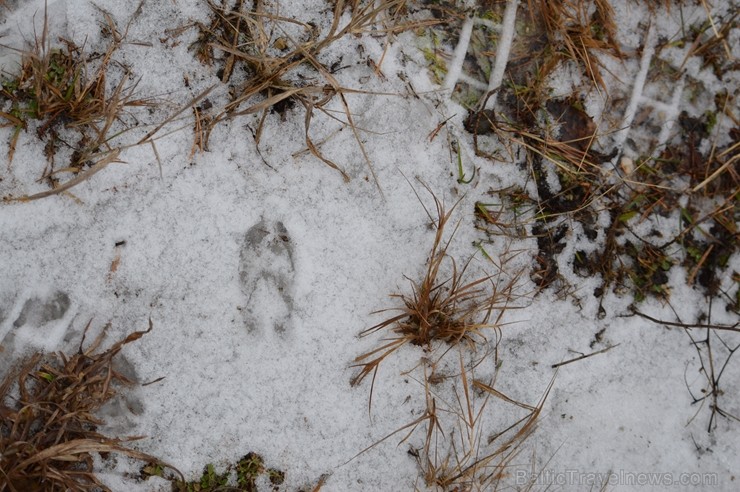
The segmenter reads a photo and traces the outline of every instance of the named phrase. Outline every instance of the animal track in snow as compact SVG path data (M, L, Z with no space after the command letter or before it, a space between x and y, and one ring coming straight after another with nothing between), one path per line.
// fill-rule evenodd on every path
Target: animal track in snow
M4 353L0 361L0 375L6 372L23 350L29 347L35 349L49 352L58 349L60 344L68 340L69 334L71 300L67 294L61 291L53 291L22 296L15 304L4 313L0 312L0 352Z
M64 292L54 290L45 292L26 292L9 308L0 304L0 380L24 357L28 348L45 352L52 352L61 349L68 353L69 348L64 348L69 342L82 336L81 332L73 327L72 319L75 314L70 296ZM107 429L112 433L125 433L131 426L133 416L142 414L144 406L140 398L132 390L117 395L100 409L100 414L108 422ZM135 368L123 355L118 355L113 363L114 369L128 379L137 383L138 377ZM0 303L8 302L0 297Z
M61 292L57 292L50 297L43 299L36 297L26 300L21 311L16 319L13 323L13 328L18 328L26 325L41 326L48 322L60 319L65 315L70 305L70 300L66 293Z
M263 218L246 232L240 251L239 276L242 291L246 297L245 322L249 331L265 331L271 329L283 335L288 329L294 304L293 289L295 270L293 247L289 233L281 221L270 221Z

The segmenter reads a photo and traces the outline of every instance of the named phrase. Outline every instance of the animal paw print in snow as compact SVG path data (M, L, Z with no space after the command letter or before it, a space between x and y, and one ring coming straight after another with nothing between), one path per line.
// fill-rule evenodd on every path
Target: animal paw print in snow
M61 344L71 339L74 331L69 329L71 325L68 313L71 306L70 296L61 291L53 291L41 293L31 293L26 296L22 296L11 306L5 309L0 304L0 355L0 376L6 373L13 364L15 357L20 355L25 349L30 348L39 351L52 352L60 348Z
M280 334L285 333L289 325L294 302L293 289L295 270L293 247L289 233L281 221L269 221L264 218L246 232L240 253L239 276L242 291L246 297L245 321L249 331L262 331L271 328Z

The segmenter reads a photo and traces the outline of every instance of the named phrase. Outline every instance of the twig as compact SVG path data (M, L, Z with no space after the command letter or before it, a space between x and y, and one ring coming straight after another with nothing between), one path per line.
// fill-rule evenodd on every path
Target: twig
M554 364L550 367L554 368L558 368L565 365L581 360L585 359L592 356L604 353L620 345L619 342L618 344L609 346L603 349L589 354L585 354L575 358L562 362Z
M103 169L111 163L118 162L123 162L118 160L119 153L119 149L115 149L85 172L80 173L74 178L53 189L32 195L25 195L21 197L8 199L14 201L27 202L59 194L69 189L86 180Z
M632 311L634 314L658 324L662 324L668 326L674 326L688 329L695 328L703 328L719 330L723 331L740 332L740 328L738 328L739 322L731 326L724 325L704 324L691 324L672 322L655 318L645 314L633 308ZM623 317L630 317L628 316L620 316Z

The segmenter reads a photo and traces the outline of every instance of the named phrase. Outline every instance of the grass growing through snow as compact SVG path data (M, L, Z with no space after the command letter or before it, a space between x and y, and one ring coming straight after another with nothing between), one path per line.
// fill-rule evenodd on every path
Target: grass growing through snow
M548 41L558 58L573 62L582 69L588 79L601 89L607 90L602 74L603 66L595 52L607 53L620 59L624 56L620 47L613 10L608 0L528 0L529 10L540 22Z
M118 387L133 383L113 368L113 359L125 345L138 339L152 329L151 322L148 330L135 332L103 351L97 352L103 340L104 332L88 347L69 357L62 354L49 358L37 354L20 364L15 372L7 375L0 385L0 492L47 491L62 490L71 491L108 490L95 475L93 465L93 454L117 453L178 471L154 457L131 449L125 443L137 438L117 439L100 434L96 428L105 423L95 416L96 411L116 395Z
M424 409L419 417L367 448L363 452L401 432L407 433L400 443L406 442L419 431L424 437L421 447L411 447L409 453L416 459L424 484L446 490L479 490L495 488L509 475L507 468L533 430L553 381L538 404L533 406L517 402L494 387L499 368L498 347L502 336L503 316L507 310L517 308L517 300L522 296L517 292L518 274L510 277L503 270L503 261L497 274L468 279L467 272L472 259L459 268L456 260L448 255L448 249L456 231L456 226L445 241L445 230L458 203L448 211L431 191L435 206L436 220L426 211L436 230L425 272L420 281L411 281L411 293L391 295L402 304L389 310L399 313L361 332L361 337L381 332L391 332L379 347L357 357L353 363L359 370L350 383L356 386L372 373L369 406L378 369L387 357L405 347L418 346L423 348L424 354L416 368L423 374L417 381L423 392ZM494 399L522 410L524 414L492 434L488 434L501 417L490 420ZM474 378L476 368L492 366L493 374L488 380ZM456 351L459 355L459 365L456 370L445 357ZM445 401L441 394L453 394L454 402Z
M256 492L258 488L258 481L262 476L274 490L278 490L285 480L285 472L274 468L267 468L264 463L264 459L258 453L250 452L243 457L232 466L228 466L224 473L218 473L213 464L207 464L200 478L194 481L188 482L172 479L172 492L178 492ZM149 476L162 474L162 470L154 468L154 473L148 473ZM314 492L320 490L323 479L318 485L311 489ZM152 470L151 465L144 470ZM236 482L235 486L229 484Z
M130 108L153 105L151 101L135 97L136 83L128 83L129 73L123 73L117 83L110 88L108 74L112 58L126 34L119 34L103 54L93 54L69 40L61 39L61 47L53 47L45 11L42 32L35 39L31 49L19 50L21 57L19 73L3 81L0 93L0 102L5 103L7 111L0 111L0 119L5 120L3 125L15 128L8 146L8 161L11 166L20 136L23 132L33 131L44 144L44 152L48 163L38 180L48 182L53 191L25 198L34 198L62 192L83 181L118 159L122 147L114 141L131 128L124 123L124 117ZM106 17L112 32L118 33L112 18Z
M214 126L223 120L254 113L261 113L261 118L255 133L255 140L258 146L262 135L262 127L271 107L283 112L292 104L301 104L305 109L305 142L310 152L332 168L340 172L347 182L350 178L341 167L323 155L310 137L310 127L314 109L336 118L324 109L326 104L338 95L345 111L346 123L352 130L371 172L375 175L353 120L345 95L350 90L340 86L330 68L318 61L320 52L337 40L351 34L359 34L375 23L377 17L388 5L376 8L372 5L360 9L356 4L351 21L340 29L340 20L345 8L343 0L336 3L331 28L324 38L317 39L314 26L297 20L285 18L265 10L262 2L258 2L253 10L243 8L243 2L238 0L233 8L221 7L209 1L209 7L213 13L213 20L210 26L200 25L200 40L195 44L197 56L206 63L212 63L215 50L223 52L225 57L220 74L222 83L229 82L236 67L243 63L248 72L248 79L239 85L231 101L216 115L204 122L197 121L196 143L201 149L207 148L209 136ZM306 83L297 81L292 73L303 63L310 65L323 83ZM299 28L299 34L290 35L291 28Z
M123 139L123 137L144 124L131 111L140 107L154 108L158 105L154 99L136 97L137 81L129 82L134 76L125 65L114 60L114 56L124 41L131 25L141 14L142 0L124 29L120 29L110 14L101 10L105 21L102 31L113 40L102 54L90 51L68 39L61 38L53 46L45 9L42 32L38 35L34 34L33 46L29 49L5 48L21 53L19 72L3 80L0 86L0 127L12 127L13 132L8 144L8 170L12 169L12 163L20 137L25 132L35 134L44 144L44 154L48 162L37 181L47 182L51 189L30 195L4 196L4 200L34 200L62 193L90 178L112 163L119 162L120 153L128 148L146 144L150 144L162 170L155 143L157 134L180 114L206 96L211 89L205 91L165 118L141 139ZM117 82L111 83L111 74L118 71Z
M422 447L418 449L411 447L409 453L415 457L425 484L444 491L497 490L510 481L515 459L520 456L525 442L535 431L540 414L554 382L554 376L537 404L533 406L514 400L496 388L500 362L494 354L466 365L461 347L459 353L459 372L440 380L437 374L437 363L422 361L424 368L423 384L426 409L420 418L396 432L410 428L409 432L402 442L406 441L419 426L423 427L424 438ZM489 361L495 367L493 376L486 380L475 378L476 368ZM440 386L445 384L454 396L453 402L445 401L441 396ZM513 415L512 408L519 409L519 415L503 421L502 414Z
M277 10L271 11L259 0L249 9L242 0L237 0L233 7L208 1L213 17L209 25L196 23L199 33L198 40L191 46L197 58L207 65L219 62L218 74L222 82L233 84L230 101L207 114L204 110L196 110L195 138L194 149L207 150L210 133L219 123L249 114L261 114L253 134L258 150L265 120L272 111L282 116L293 106L304 107L304 137L307 151L340 174L346 182L351 178L342 167L323 153L311 134L311 123L315 113L319 113L349 128L375 183L379 184L346 96L350 94L373 94L362 90L342 86L334 74L341 69L341 59L332 65L322 61L323 52L342 39L372 33L388 36L437 21L421 22L403 22L401 18L406 9L406 0L385 0L381 2L333 1L331 25L324 35L315 24L281 16ZM367 63L375 68L368 73L384 78L381 67L383 59ZM329 103L335 99L339 100L341 110L333 109ZM236 76L246 71L246 78ZM349 20L343 20L349 11Z
M445 231L457 203L447 212L441 201L432 194L437 216L436 220L426 211L435 228L435 234L425 273L420 281L411 281L411 294L395 294L391 296L401 302L402 306L389 309L399 313L361 332L362 337L381 331L390 331L393 335L382 346L355 359L359 372L352 380L353 385L359 384L370 374L375 374L384 359L405 345L414 345L430 348L437 343L442 342L452 345L461 344L473 349L487 340L487 332L493 332L499 337L501 317L515 299L516 276L505 281L504 272L468 280L467 275L470 259L460 269L456 260L448 255L447 251L454 234L454 229L448 240L444 240ZM449 261L451 272L445 272L444 267Z
M514 201L538 202L537 220L545 221L561 215L580 222L584 211L601 198L612 199L613 223L604 250L582 260L585 274L602 273L606 284L630 280L637 301L651 293L668 297L665 273L675 262L670 256L684 252L690 283L697 281L717 294L716 272L737 249L737 144L713 149L709 156L699 156L692 132L685 132L688 148L667 147L659 157L638 161L638 172L619 194L606 191L599 171L601 157L593 153L590 144L598 138L594 124L575 98L548 101L544 84L552 67L563 61L576 63L595 87L606 92L601 65L594 51L621 56L607 2L596 0L594 16L586 18L586 2L529 2L541 10L546 39L559 48L531 77L534 89L511 76L510 89L518 106L505 121L492 118L484 122L526 149L533 163L531 173L537 183L538 199L533 201L525 194ZM533 427L542 407L518 403L494 388L494 383L474 378L475 364L466 363L465 356L486 345L492 332L496 346L501 335L501 316L513 298L513 281L498 282L499 275L468 278L469 262L460 265L446 253L455 230L446 241L443 235L456 205L447 211L436 198L435 237L424 276L411 284L410 293L393 295L399 303L392 316L363 332L364 336L383 333L389 336L380 347L357 358L354 385L375 374L385 358L405 347L420 346L429 353L457 346L460 357L459 372L452 376L441 376L442 358L421 361L424 415L400 430L424 428L424 445L414 452L426 483L448 489L476 487L495 488ZM305 142L311 153L346 176L345 171L321 153L309 132L314 110L336 119L328 104L339 97L346 120L370 166L345 96L356 91L340 86L333 76L334 68L318 61L321 50L343 37L358 34L377 24L380 14L401 9L404 2L369 4L335 2L331 29L326 37L316 38L311 25L261 10L244 12L239 1L233 9L210 4L215 21L202 29L197 49L200 57L212 57L213 50L225 53L221 81L228 82L237 63L246 67L250 78L238 86L229 104L210 119L202 119L196 109L199 145L207 145L208 134L217 123L245 114L262 113L255 139L259 142L263 123L270 111L283 112L293 103L305 109ZM39 135L45 137L51 161L43 176L59 192L116 159L118 147L110 144L111 132L124 110L147 102L133 98L134 86L115 85L112 99L105 94L108 53L100 64L104 68L88 76L83 48L68 43L61 49L51 50L45 29L35 49L25 55L21 77L4 84L3 93L12 108L1 115L16 131L10 146L11 159L20 133L36 121ZM681 233L655 245L642 238L617 244L616 236L631 233L629 221L644 221L661 208L676 209L681 189L670 189L668 181L677 174L690 180L690 202L681 212ZM485 437L483 416L494 398L518 406L526 415L506 432ZM733 27L734 17L722 23L714 37L705 26L686 57L700 56L721 68L723 38ZM706 344L709 356L702 363L710 396L695 401L712 401L713 411L722 414L717 402L721 369L717 374L704 368L715 364L709 345L716 342L707 331L706 340L692 340L693 345ZM558 125L575 123L574 128L556 137L534 126L538 111L548 111ZM477 209L488 225L505 234L519 234L520 222L501 223L484 203ZM543 264L542 287L556 277L554 250L537 257ZM222 487L223 477L208 467L197 487ZM553 191L543 186L546 165L552 167L562 189ZM435 388L445 381L453 385L454 402L442 402ZM300 83L293 73L308 66L322 82ZM560 227L550 227L541 234L552 243L559 243ZM60 167L55 147L69 146L69 160ZM78 131L74 147L63 141L67 130ZM341 28L339 19L351 8L352 20ZM732 102L726 94L727 118L732 118ZM456 427L443 424L445 414L454 418ZM730 355L738 348L719 339ZM59 182L62 172L78 177ZM282 35L292 27L298 29L299 35ZM711 201L710 213L700 205ZM478 121L473 136L478 138Z

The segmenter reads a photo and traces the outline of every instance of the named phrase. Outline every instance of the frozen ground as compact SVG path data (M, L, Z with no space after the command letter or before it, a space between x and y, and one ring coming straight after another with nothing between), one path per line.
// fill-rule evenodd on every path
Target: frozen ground
M412 184L428 209L434 206L417 177L449 206L460 200L453 219L462 221L449 252L458 259L475 255L472 269L496 270L473 244L481 239L472 211L489 190L527 183L527 170L513 163L489 161L475 154L471 135L462 128L467 111L448 96L464 68L452 58L447 80L434 85L413 32L405 32L388 44L383 36L346 39L325 51L327 65L339 59L349 67L334 74L341 85L388 95L351 94L347 97L382 193L349 130L323 115L312 122L311 132L324 154L348 173L350 182L305 150L303 112L296 109L266 117L258 154L252 134L260 114L234 119L215 127L207 151L189 155L193 140L189 110L156 143L162 169L149 145L124 150L121 159L64 195L0 205L0 371L30 352L74 349L89 318L98 331L109 322L110 341L154 323L154 331L124 349L121 363L139 382L162 381L125 392L122 401L108 409L109 434L149 436L134 447L162 458L195 480L208 462L222 468L254 450L268 465L286 471L285 491L313 486L326 474L323 491L424 489L408 446L421 446L423 431L399 446L403 432L356 456L360 451L417 418L424 407L423 394L412 370L423 355L419 347L407 346L381 365L368 415L369 381L351 388L352 359L378 345L379 336L358 339L358 332L382 320L374 311L394 306L389 294L409 290L405 277L420 277L434 234ZM735 490L740 482L740 423L720 416L709 433L710 401L694 404L689 390L702 388L698 353L683 328L670 328L630 315L631 293L606 292L602 302L592 294L602 280L579 277L564 263L559 271L573 288L565 297L548 288L535 296L530 276L538 241L530 236L512 244L494 240L485 250L495 260L516 249L508 275L523 269L518 309L504 313L496 388L516 400L536 405L556 372L551 365L612 346L609 351L559 367L536 432L525 444L502 483L515 488L535 470L540 476L534 490L590 490L595 474L613 473L608 490L636 490L631 480L676 480L670 487L648 482L643 490ZM204 1L145 1L116 58L141 79L136 92L163 102L152 117L169 114L214 83L213 100L226 95L213 68L201 65L188 49L196 33L167 38L166 31L209 16ZM650 43L679 30L679 10L652 16L640 2L613 0L621 36L632 55L624 62L610 61L619 80L608 80L627 102L617 114L604 115L630 125L642 109L657 106L660 144L672 138L672 123L681 111L703 111L701 98L687 95L679 84L665 91L640 79L654 53ZM50 31L96 50L106 43L100 34L103 10L124 26L136 8L130 2L50 0ZM649 297L637 307L656 319L733 326L738 315L686 283L686 269L669 270L670 303ZM22 133L12 164L0 166L0 194L17 196L47 190L47 182L36 182L44 166L43 148L31 131ZM27 46L33 13L39 26L44 2L16 1L2 10L0 32L4 46ZM114 490L167 490L170 484L156 477L131 485L141 465L121 458L105 464L103 474ZM279 2L280 14L328 28L332 11L325 1ZM730 359L723 375L723 409L740 416L740 361ZM483 436L497 432L522 416L515 407L492 403ZM737 91L737 71L722 81L691 59L684 68L691 78ZM457 141L466 170L479 169L471 184L457 183L457 158L450 153L449 140ZM630 155L635 129L613 134L611 144ZM731 272L740 270L740 259L735 254L724 271L723 287L734 293ZM674 214L651 226L671 235L680 228ZM576 226L569 232L566 248L582 249L587 242ZM609 113L609 105L595 95L585 106L591 114ZM0 47L4 76L18 65L13 52ZM680 14L706 19L706 9L690 3ZM565 93L576 83L565 73L552 83ZM364 59L381 60L385 79L376 76ZM716 17L738 5L712 0ZM432 141L429 134L446 118L451 118ZM0 142L8 143L12 129L2 128ZM738 59L737 29L729 40ZM683 60L678 48L661 54ZM337 97L329 106L344 117ZM449 391L437 396L450 404L454 397ZM494 370L484 364L479 371L490 377Z

